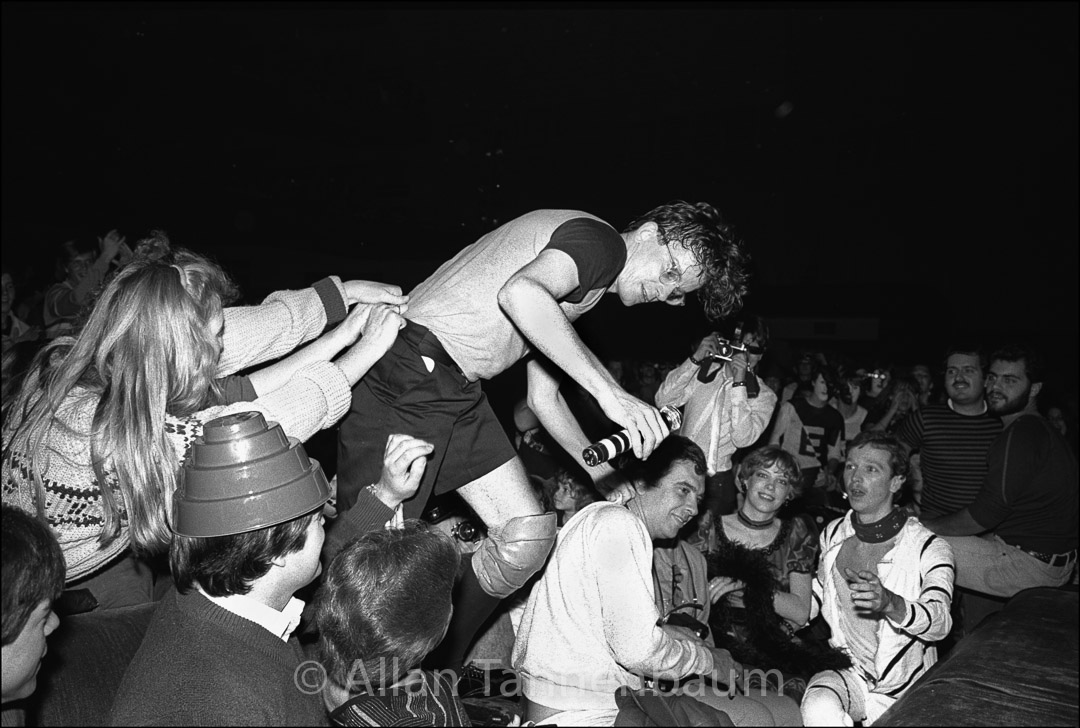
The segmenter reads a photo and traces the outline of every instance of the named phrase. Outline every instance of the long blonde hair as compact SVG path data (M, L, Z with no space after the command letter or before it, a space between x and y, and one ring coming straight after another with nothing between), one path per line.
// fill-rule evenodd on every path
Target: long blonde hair
M169 545L168 509L181 465L166 432L166 414L183 417L223 401L215 376L221 346L208 324L236 294L236 288L220 267L206 258L181 248L172 248L164 234L157 231L139 244L136 257L102 289L76 338L60 339L41 350L5 418L3 468L12 469L12 444L23 442L34 485L33 495L39 516L44 519L44 480L49 468L50 437L54 431L71 431L58 414L62 405L76 404L83 398L96 399L90 437L92 466L103 497L104 526L100 539L103 545L117 537L126 519L133 550L141 554L158 553Z

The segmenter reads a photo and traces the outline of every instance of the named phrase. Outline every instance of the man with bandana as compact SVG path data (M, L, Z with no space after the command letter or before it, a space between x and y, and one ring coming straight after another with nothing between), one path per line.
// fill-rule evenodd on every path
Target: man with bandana
M812 585L811 620L820 613L831 629L830 645L851 655L851 668L819 672L811 678L800 707L805 726L870 725L908 690L937 660L936 642L948 635L952 625L950 610L954 579L953 557L948 544L895 505L895 498L908 476L910 464L906 450L896 438L881 432L863 431L849 445L842 482L852 511L822 529L820 564Z

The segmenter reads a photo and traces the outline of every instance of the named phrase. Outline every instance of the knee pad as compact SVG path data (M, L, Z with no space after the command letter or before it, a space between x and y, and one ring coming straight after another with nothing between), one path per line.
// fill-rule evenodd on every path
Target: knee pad
M502 599L518 590L543 566L554 542L557 526L557 517L555 513L542 514L514 517L498 529L489 529L489 534L472 557L472 567L483 590L491 596Z

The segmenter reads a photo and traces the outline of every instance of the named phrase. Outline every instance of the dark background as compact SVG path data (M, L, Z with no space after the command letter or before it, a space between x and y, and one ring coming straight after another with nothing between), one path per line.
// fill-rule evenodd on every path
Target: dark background
M1033 340L1051 353L1054 375L1075 394L1077 359L1077 3L665 4L491 5L63 3L3 3L2 36L3 257L5 267L48 274L52 253L62 240L118 228L132 242L152 228L164 228L176 242L215 256L239 282L250 303L280 287L300 287L328 273L394 282L408 289L480 234L532 208L561 207L588 210L618 227L669 199L710 200L738 227L756 258L750 309L776 318L875 318L877 340L830 340L828 322L794 345L814 345L907 363L939 359L943 346L958 338ZM709 328L698 308L622 307L608 300L580 323L586 340L605 355L676 360Z

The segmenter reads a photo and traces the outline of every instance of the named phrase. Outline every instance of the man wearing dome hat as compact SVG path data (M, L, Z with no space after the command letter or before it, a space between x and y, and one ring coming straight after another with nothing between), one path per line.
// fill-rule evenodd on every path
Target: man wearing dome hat
M276 423L267 424L260 413L247 412L210 421L195 444L174 498L170 522L174 534L168 555L176 587L159 604L139 649L124 676L110 715L112 725L327 725L321 690L324 680L316 663L308 661L295 635L305 603L292 595L317 577L324 542L323 508L330 496L329 484L318 463L309 459L299 441L288 439ZM387 461L393 444L420 442L398 436L388 445Z

